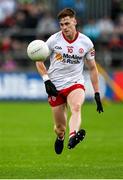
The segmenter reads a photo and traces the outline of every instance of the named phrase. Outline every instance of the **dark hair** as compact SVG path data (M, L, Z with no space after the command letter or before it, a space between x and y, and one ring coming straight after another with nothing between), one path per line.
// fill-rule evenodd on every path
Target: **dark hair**
M70 8L66 8L64 9L58 13L57 17L59 21L61 18L67 17L65 16L74 17L76 16L76 12L72 9Z

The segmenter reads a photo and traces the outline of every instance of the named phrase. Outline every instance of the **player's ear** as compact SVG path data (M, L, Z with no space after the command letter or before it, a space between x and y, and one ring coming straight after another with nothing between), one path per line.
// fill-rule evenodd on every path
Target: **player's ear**
M77 25L77 21L74 17L73 21L75 25Z

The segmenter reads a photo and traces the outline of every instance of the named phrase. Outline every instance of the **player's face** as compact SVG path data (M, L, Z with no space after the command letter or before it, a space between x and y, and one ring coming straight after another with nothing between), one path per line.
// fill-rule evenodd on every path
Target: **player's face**
M60 20L60 27L65 36L69 38L72 38L76 32L76 25L77 23L75 18L73 16L72 18L68 16L63 18Z

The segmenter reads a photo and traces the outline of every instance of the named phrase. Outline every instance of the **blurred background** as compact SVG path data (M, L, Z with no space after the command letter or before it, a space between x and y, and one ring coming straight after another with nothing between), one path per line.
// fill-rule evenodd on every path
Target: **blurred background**
M50 35L58 31L59 31L59 25L57 19L57 13L62 9L66 7L71 7L77 12L78 27L77 27L80 32L90 37L93 42L95 46L96 52L96 59L100 73L100 84L101 94L102 98L106 98L116 100L123 100L123 30L123 0L53 0L0 0L0 99L46 99L46 95L44 87L42 82L36 70L35 65L27 56L26 50L27 46L32 40L37 39L47 40ZM91 98L93 96L93 92L88 75L87 71L85 71L86 84L87 88L86 94L87 98ZM48 68L49 62L47 60L45 63Z

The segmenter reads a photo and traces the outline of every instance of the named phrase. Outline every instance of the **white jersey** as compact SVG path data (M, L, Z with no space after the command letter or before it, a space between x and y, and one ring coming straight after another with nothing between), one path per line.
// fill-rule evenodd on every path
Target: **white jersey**
M77 33L76 38L72 41L67 40L61 31L60 31L51 36L50 37L46 42L51 52L50 59L50 66L48 70L48 73L49 77L51 80L55 85L58 90L60 90L71 86L77 83L84 85L84 78L82 74L83 70L84 62L84 58L91 60L95 59L94 58L94 53L93 44L91 40L86 36L83 34L79 32Z

